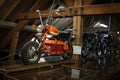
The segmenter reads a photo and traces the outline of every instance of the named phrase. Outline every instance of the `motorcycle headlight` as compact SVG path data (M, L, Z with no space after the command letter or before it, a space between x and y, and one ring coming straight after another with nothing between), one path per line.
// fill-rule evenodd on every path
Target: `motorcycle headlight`
M44 27L43 25L38 25L38 28L37 26L36 30L41 33L43 31Z

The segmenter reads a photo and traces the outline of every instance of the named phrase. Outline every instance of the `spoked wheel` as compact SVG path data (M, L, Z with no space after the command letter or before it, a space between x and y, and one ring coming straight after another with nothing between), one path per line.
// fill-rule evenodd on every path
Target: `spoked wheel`
M22 60L25 64L34 64L38 63L38 62L40 58L40 48L38 51L38 48L39 44L35 42L31 41L27 42L24 46L21 54Z

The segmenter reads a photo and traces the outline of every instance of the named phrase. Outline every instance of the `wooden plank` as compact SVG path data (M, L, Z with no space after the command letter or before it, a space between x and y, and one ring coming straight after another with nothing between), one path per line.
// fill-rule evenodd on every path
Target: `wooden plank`
M74 63L74 61L70 60L66 60L62 61L58 61L53 63L42 63L30 65L25 65L23 66L19 65L16 67L14 67L14 65L10 67L8 66L4 67L3 65L3 69L6 70L4 71L8 73L12 73L16 72L16 73L20 71L29 71L34 69L38 69L48 67L53 68L54 67L64 65L62 64Z
M17 15L19 15L21 13L29 11L30 8L35 4L36 0L29 0L29 2L26 0L21 0L20 2L14 9L7 18L6 20L10 21L14 21ZM21 7L22 4L22 9Z
M82 17L80 16L74 16L73 19L73 29L78 31L74 31L74 34L77 35L76 45L81 45L81 43L82 37L81 37L83 25L82 27L83 23L82 22ZM77 6L82 5L80 1L81 0L75 0L75 6Z
M99 71L90 69L85 68L81 68L76 66L70 65L62 65L63 69L64 67L67 68L75 69L79 70L92 72L97 73Z
M16 6L20 1L21 0L12 0L10 1L6 1L6 4L1 8L0 13L0 18L4 20L4 19L8 18L7 17Z
M17 23L7 21L1 20L0 21L0 27L2 28L11 29L17 26ZM28 26L31 27L31 25L27 25L21 30L24 30L30 32L34 32L32 33L36 32L36 31L29 28L28 27Z
M45 7L46 3L50 0L42 0L42 2L38 0L37 1L35 4L29 11L34 12L36 12L37 8L39 11L40 8ZM36 5L37 5L37 6L36 7Z
M74 6L81 6L82 2L82 0L74 0Z
M14 32L17 33L13 35L11 45L9 55L13 55L11 56L10 56L8 60L12 62L14 60L14 56L16 51L16 48L19 36L19 32Z
M81 45L82 39L82 35L81 37L83 28L82 26L83 22L82 24L82 17L80 16L74 16L73 21L73 29L75 30L74 33L77 37L76 44L77 45Z
M15 27L17 24L13 22L3 21L5 20L0 20L0 27L7 27L5 26L11 27Z
M82 20L82 16L73 16L73 29L75 30L77 30L73 32L74 36L75 34L77 38L76 39L76 43L75 41L74 45L81 46L82 46L82 34L83 30L82 32L83 28L83 27L82 23L83 24ZM76 55L74 54L72 59L75 60L77 60L77 65L79 65L81 61L81 57L78 55ZM82 0L75 0L75 4L74 2L75 6L81 6L82 4Z
M22 20L24 21L20 21L15 28L12 29L8 34L0 43L1 43L0 48L1 51L9 42L14 34L17 34L15 32L19 31L30 21L26 20Z
M67 8L65 12L69 11L68 12L67 14L65 13L67 16L74 16L87 15L98 15L111 14L120 14L120 8L119 10L120 6L120 3L115 3L111 4L105 4L93 5L79 6L68 8Z
M68 8L69 7L74 6L74 1L72 0L64 0Z
M85 5L89 5L94 1L92 0L83 0L82 4Z
M111 4L103 4L99 5L85 6L83 10L82 12L81 10L82 15L94 15L107 14L120 14L120 3L115 3Z
M62 15L59 15L53 14L53 17L56 18L65 16L66 17L70 17L84 15L98 15L113 14L120 14L120 3L114 3L112 4L106 4L94 5L80 6L66 8L61 10L61 11L65 11L63 12L58 12ZM15 19L36 19L36 17L39 18L39 16L36 16L36 13L30 12L28 13L23 13L16 17L18 18ZM46 13L50 11L49 10L47 11L47 10L42 13L43 15L42 16L43 18L47 18L48 14Z
M99 75L99 71L90 69L82 68L81 68L74 66L68 65L70 66L66 65L62 65L63 69L65 68L66 70L66 68L70 69L74 69L78 70L82 72L86 72L90 73L80 78L79 80L84 80L94 77L97 79L95 80L100 80L98 79Z
M5 75L4 78L6 80L20 80L11 76Z
M0 7L3 5L6 0L0 0Z
M31 79L34 80L33 77L35 78L35 80L53 80L53 77L58 75L57 74L62 74L62 72L61 72L62 69L58 67L56 68L51 69L51 68L46 68L46 69L39 69L37 71L28 71L28 72L25 72L25 71L24 72L18 73L15 74L15 73L9 75L13 75L15 78L18 78L19 80L31 80ZM59 79L55 79L55 80L59 80ZM53 76L53 75L55 75Z
M69 16L67 17L71 16L75 16L86 15L96 15L109 14L120 14L120 8L119 10L120 6L120 3L115 3L111 4L105 4L93 5L79 6L78 6L66 8L62 11L66 11L64 12L64 16ZM54 18L54 15L53 16Z
M34 0L30 0L30 2L33 2L33 3L36 2L34 5L32 5L30 3L28 4L28 1L24 0L24 2L22 3L23 4L23 8L21 9L21 7L18 8L17 9L16 8L13 14L15 14L15 15L13 15L11 13L12 17L10 16L8 20L11 20L12 19L12 21L15 21L17 17L21 14L23 14L24 12L27 12L30 13L31 12L31 13L36 13L36 10L39 10L40 8L42 8L42 7L46 7L45 5L46 5L46 3L48 3L49 2L49 0L42 0L42 2L40 2L39 0L35 1ZM28 10L26 9L27 7L26 7L27 6L29 7L29 6L33 6L30 8ZM49 5L47 4L48 7L50 4ZM35 5L38 5L38 6L35 6ZM47 13L50 13L47 11ZM36 14L34 16L36 16ZM18 12L16 13L16 12ZM23 12L21 13L21 12ZM26 2L25 1L26 1ZM34 1L34 2L33 1ZM30 14L31 15L31 14ZM39 16L39 15L38 15ZM25 16L24 17L25 17Z

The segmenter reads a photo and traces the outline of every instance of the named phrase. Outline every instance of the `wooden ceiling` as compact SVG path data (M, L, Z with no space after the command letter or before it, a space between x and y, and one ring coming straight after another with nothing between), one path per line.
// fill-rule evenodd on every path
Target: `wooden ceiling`
M48 16L49 11L50 13L50 8L52 4L53 0L0 0L0 45L0 50L2 50L6 48L10 48L7 46L12 44L12 40L15 34L17 34L17 32L21 32L19 34L18 44L17 42L17 47L21 47L21 45L25 43L25 41L29 40L32 36L34 33L35 32L27 28L23 29L25 26L30 27L32 23L33 24L36 17L39 19L39 16L36 16L36 10L41 10L42 14L45 14L41 16L44 18L45 21ZM114 28L115 29L120 30L119 27L120 27L119 22L120 24L120 0L82 0L82 5L84 6L74 6L74 1L76 0L56 0L55 2L54 9L56 9L61 5L65 7L64 9L60 9L59 15L53 14L53 21L54 22L50 23L56 26L60 29L63 30L67 28L72 28L72 17L75 16L80 16L82 15L84 19L84 28L88 27L93 23L96 21L102 20L108 24L108 26L110 22L111 24ZM65 18L62 17L64 16ZM39 20L38 23L39 25ZM67 22L69 23L66 23ZM116 26L118 27L115 27ZM14 43L14 40L13 41Z

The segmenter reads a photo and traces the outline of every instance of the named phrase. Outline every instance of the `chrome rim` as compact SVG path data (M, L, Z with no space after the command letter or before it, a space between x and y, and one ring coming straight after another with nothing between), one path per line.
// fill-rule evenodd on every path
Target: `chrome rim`
M33 62L37 60L38 58L37 47L33 46L32 46L30 47L29 47L27 51L28 61Z

